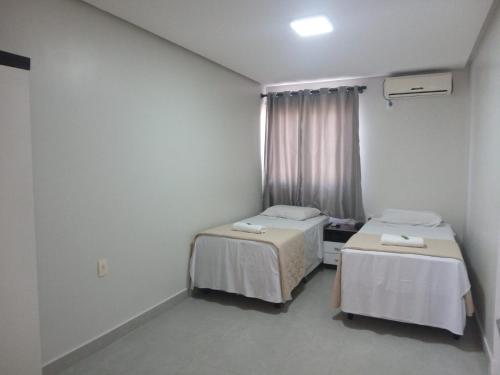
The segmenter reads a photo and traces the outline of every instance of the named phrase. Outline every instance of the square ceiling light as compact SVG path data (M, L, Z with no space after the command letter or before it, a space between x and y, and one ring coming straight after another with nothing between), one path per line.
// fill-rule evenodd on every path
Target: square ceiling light
M290 23L291 28L299 35L302 37L307 37L327 33L333 31L333 27L331 23L326 16L314 16L295 20Z

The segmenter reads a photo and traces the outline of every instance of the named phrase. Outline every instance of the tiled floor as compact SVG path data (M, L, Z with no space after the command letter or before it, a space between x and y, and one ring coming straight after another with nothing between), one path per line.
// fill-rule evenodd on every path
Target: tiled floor
M357 316L353 321L348 321L342 313L332 311L329 307L331 288L335 271L331 269L320 269L306 285L300 286L295 299L282 311L267 303L238 296L216 292L206 295L198 293L104 349L63 372L63 375L106 374L143 375L250 375L282 374L379 375L463 375L486 374L487 364L476 325L474 320L469 320L465 334L460 340L454 340L448 331Z

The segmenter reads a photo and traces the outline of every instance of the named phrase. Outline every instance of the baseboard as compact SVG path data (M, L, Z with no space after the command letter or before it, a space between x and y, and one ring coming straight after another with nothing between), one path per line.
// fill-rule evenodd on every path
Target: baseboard
M90 340L78 347L68 352L44 365L42 371L43 375L54 375L71 366L82 359L96 352L112 343L161 313L171 308L183 300L188 297L188 290L184 289L156 305L142 312L121 324L113 328L99 336Z
M483 327L481 323L478 318L478 314L475 314L476 322L478 326L480 333L481 336L483 349L487 357L488 363L488 374L491 375L497 375L497 364L486 337L484 331Z

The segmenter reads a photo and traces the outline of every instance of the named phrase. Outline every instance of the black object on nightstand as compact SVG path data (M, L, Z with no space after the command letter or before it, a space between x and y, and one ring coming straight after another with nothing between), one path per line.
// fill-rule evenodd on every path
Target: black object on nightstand
M340 252L343 246L349 239L352 236L362 227L363 223L357 223L354 225L342 224L332 225L334 224L325 226L324 231L324 245L323 264L336 265L338 264L340 257Z

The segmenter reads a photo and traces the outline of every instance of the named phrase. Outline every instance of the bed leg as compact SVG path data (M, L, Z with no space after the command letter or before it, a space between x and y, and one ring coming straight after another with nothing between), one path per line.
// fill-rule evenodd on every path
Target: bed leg
M353 320L354 316L352 313L347 313L347 316L348 320Z
M455 340L459 340L461 336L456 334L454 334L452 335Z

